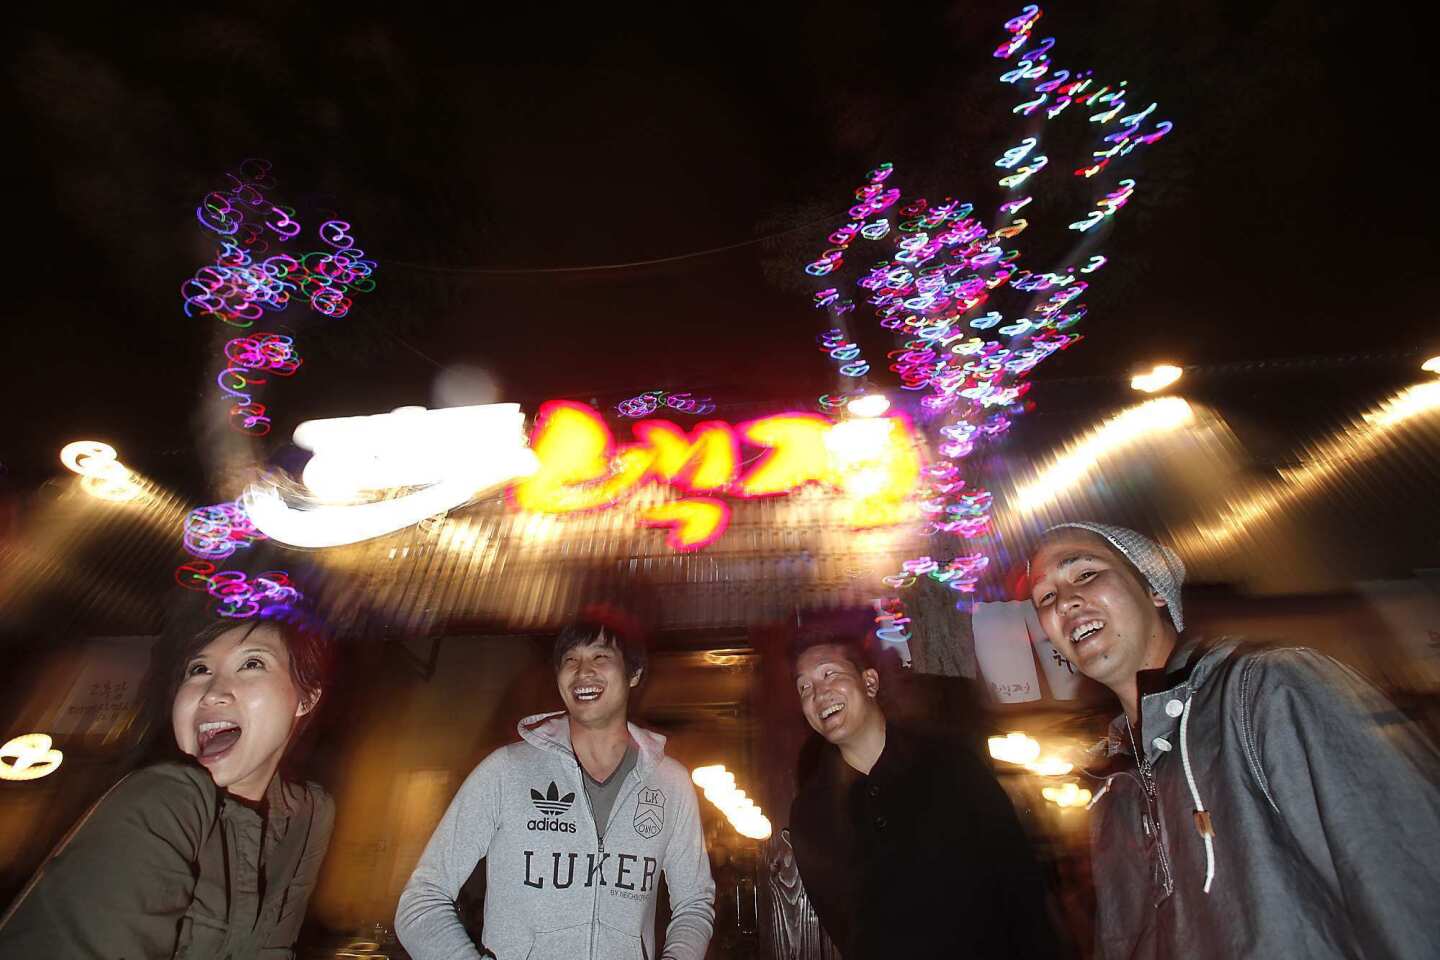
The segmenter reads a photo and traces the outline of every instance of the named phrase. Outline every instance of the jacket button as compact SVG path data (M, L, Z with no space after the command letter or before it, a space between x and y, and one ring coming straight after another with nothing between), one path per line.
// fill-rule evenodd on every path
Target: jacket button
M877 830L885 830L888 820L883 816L879 816L874 819L874 824Z
M1175 718L1180 717L1184 711L1184 703L1178 699L1172 699L1165 704L1165 711L1168 717Z
M879 785L871 784L868 788L868 793L870 797L875 798L879 797L880 791Z
M1157 737L1152 742L1155 748L1163 752L1169 752L1172 748L1171 743L1166 739L1162 737Z

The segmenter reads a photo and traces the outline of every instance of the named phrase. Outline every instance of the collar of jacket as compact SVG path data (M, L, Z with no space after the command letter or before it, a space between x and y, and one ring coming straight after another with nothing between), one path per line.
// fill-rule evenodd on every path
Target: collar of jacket
M1199 692L1240 643L1239 639L1225 638L1210 642L1197 636L1176 647L1163 668L1139 672L1137 679L1141 719L1135 740L1151 764L1177 747L1180 718L1190 698ZM1097 745L1098 762L1086 771L1093 776L1106 779L1118 772L1133 772L1135 767L1126 716L1123 712L1110 722L1106 738Z
M560 753L568 759L575 758L571 741L568 714L564 711L532 715L521 720L517 726L518 733L523 740L541 749ZM628 732L638 749L636 768L644 778L664 759L666 738L662 735L641 728L627 721Z
M830 788L852 786L862 778L878 779L883 780L909 769L916 761L917 745L914 734L887 719L885 745L868 775L861 773L846 762L839 747L827 742L822 746L824 759L820 766Z
M267 788L262 805L257 805L231 795L217 786L219 816L224 818L245 820L253 818L263 821L272 833L282 835L289 819L296 812L298 800L293 791L304 789L296 785L287 785L277 772L272 778Z

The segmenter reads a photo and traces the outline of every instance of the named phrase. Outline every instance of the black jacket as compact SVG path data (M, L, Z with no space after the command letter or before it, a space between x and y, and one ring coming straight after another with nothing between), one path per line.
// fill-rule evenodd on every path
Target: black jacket
M946 958L1023 958L1056 956L1059 948L1047 913L1045 885L1008 797L979 758L958 745L904 731L890 723L883 752L868 777L848 766L834 746L824 745L822 760L800 791L791 810L791 837L802 881L823 926L847 960Z

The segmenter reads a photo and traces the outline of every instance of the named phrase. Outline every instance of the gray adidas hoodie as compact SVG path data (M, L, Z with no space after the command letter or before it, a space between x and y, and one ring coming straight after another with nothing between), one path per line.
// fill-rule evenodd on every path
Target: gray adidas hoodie
M563 712L530 716L517 726L522 740L492 752L466 779L433 834L398 903L395 928L402 945L418 960L459 960L481 956L459 921L454 898L482 858L486 863L483 945L500 960L647 960L656 956L653 933L659 874L664 871L672 910L662 956L666 960L703 960L713 930L715 890L701 828L696 795L684 766L663 754L665 738L629 723L629 733L639 748L636 764L622 785L602 838L596 832L579 764L571 746L568 717Z

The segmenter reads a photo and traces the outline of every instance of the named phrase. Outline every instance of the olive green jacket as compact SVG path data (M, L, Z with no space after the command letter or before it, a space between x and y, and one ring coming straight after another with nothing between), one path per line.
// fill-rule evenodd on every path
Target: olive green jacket
M334 804L317 784L289 784L275 776L266 792L267 817L217 788L204 768L168 763L142 769L124 778L88 812L49 858L0 923L0 958L140 960L147 958L227 958L237 960L290 958L332 833Z

